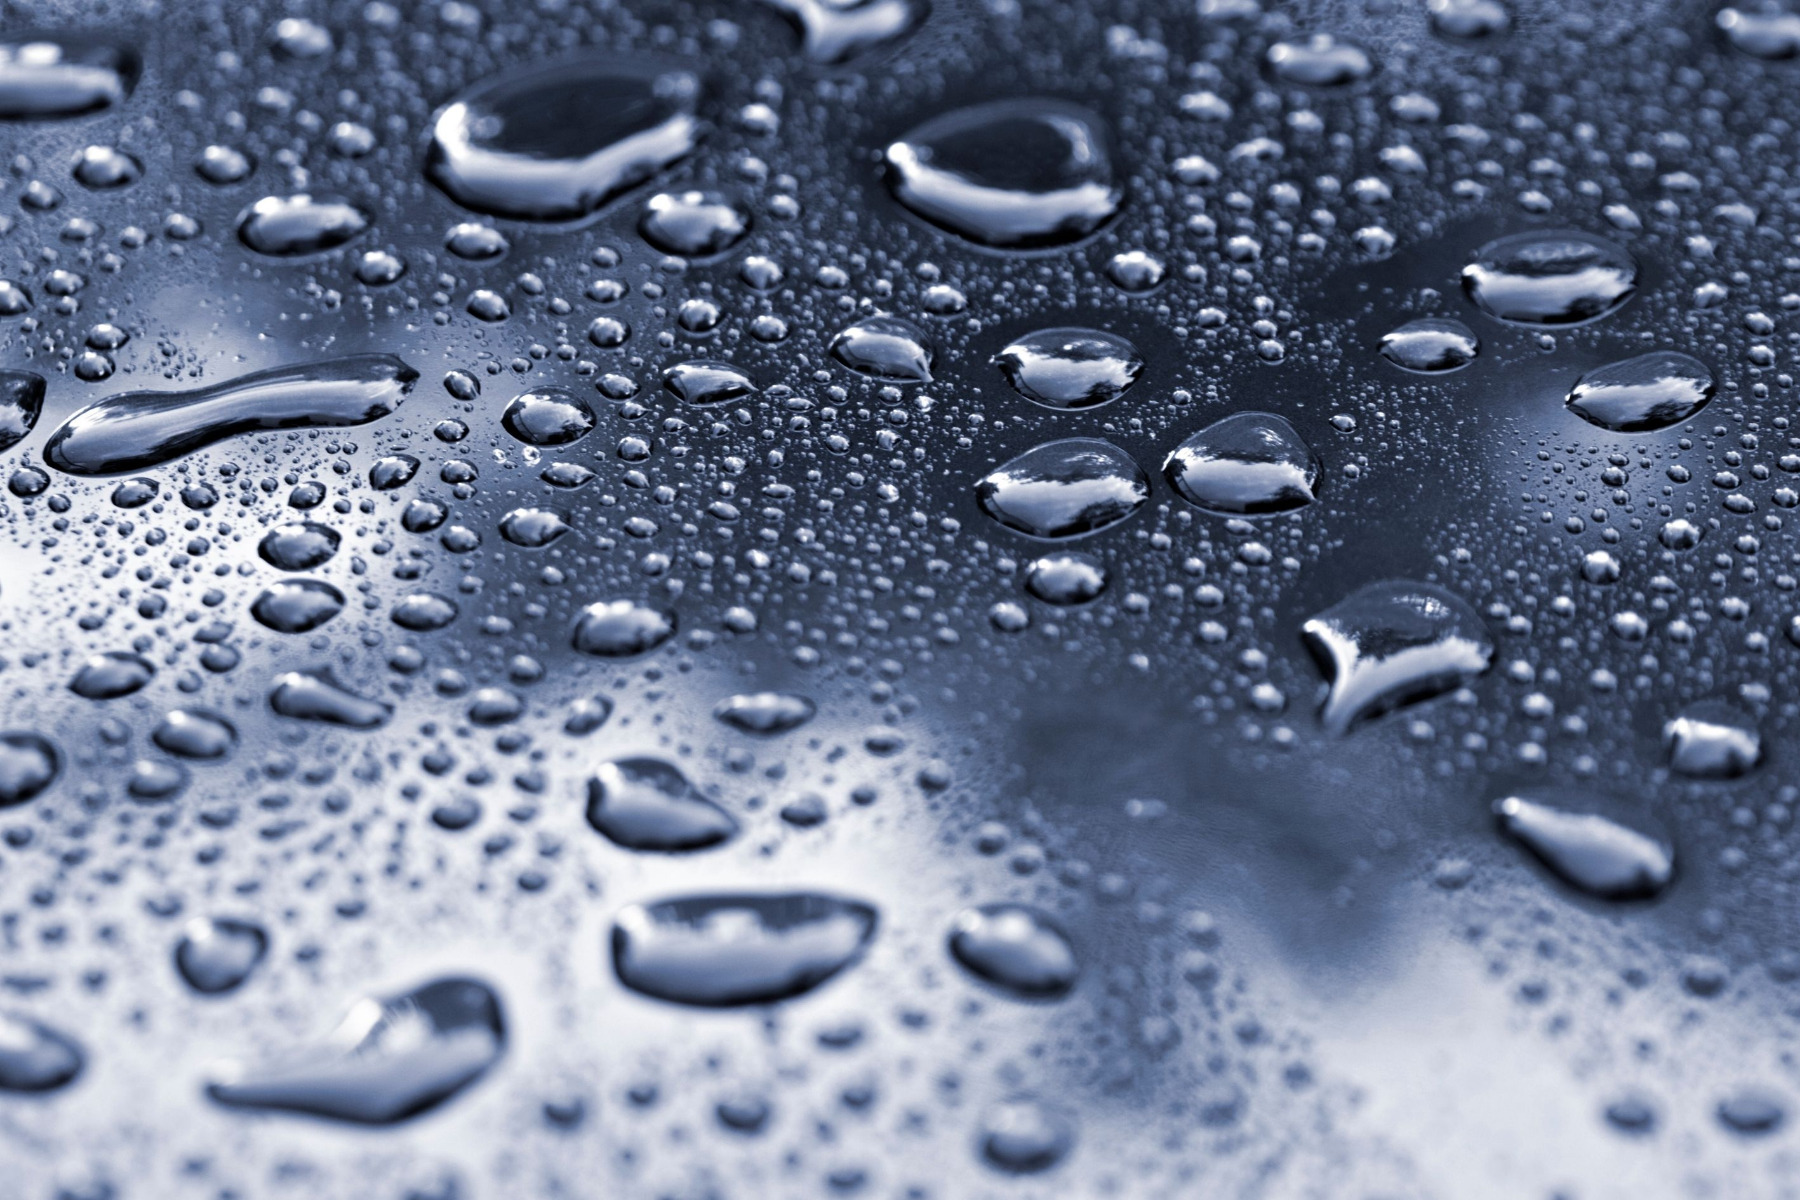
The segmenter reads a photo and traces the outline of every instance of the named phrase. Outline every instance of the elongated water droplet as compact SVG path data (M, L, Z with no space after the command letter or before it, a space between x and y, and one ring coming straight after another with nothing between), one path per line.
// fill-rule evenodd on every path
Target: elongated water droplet
M1761 764L1763 756L1762 738L1753 719L1723 703L1713 702L1698 705L1664 724L1663 735L1671 769L1690 778L1723 780L1743 777Z
M982 509L1002 525L1029 536L1049 540L1083 536L1105 529L1135 514L1149 499L1148 475L1123 450L1101 439L1073 438L1041 444L997 468L977 484L976 497Z
M856 962L872 940L877 926L877 911L867 904L816 893L766 895L706 895L626 907L617 915L612 934L613 965L621 982L630 989L655 998L691 1006L726 1007L774 1003L804 994Z
M281 1062L258 1068L241 1068L207 1088L208 1096L227 1107L298 1113L366 1125L392 1125L436 1108L469 1087L499 1061L506 1047L506 1033L499 998L487 985L472 979L446 977L394 997L359 999L326 1043Z
M239 217L237 228L238 236L245 246L258 253L275 257L296 257L321 253L345 245L367 229L368 218L360 209L344 200L300 194L285 196L270 196L256 202Z
M929 0L761 0L788 17L802 33L804 53L815 62L831 65L842 63L881 46L900 40L924 22L931 10Z
M553 509L538 507L524 507L506 512L500 523L501 536L511 544L530 549L544 548L569 532L571 527L563 514Z
M247 980L266 955L269 941L266 931L255 922L225 918L197 918L188 924L175 950L174 959L178 972L188 985L203 995L220 995L235 990Z
M1112 220L1123 203L1123 190L1115 183L1104 128L1098 117L1082 108L1045 98L999 101L949 112L918 126L886 149L889 185L898 202L922 219L983 246L1011 249L1045 248L1070 244L1091 235Z
M1410 581L1388 581L1368 585L1303 624L1303 638L1331 683L1320 717L1328 732L1343 734L1357 723L1400 706L1441 694L1488 670L1496 649L1479 615L1460 597L1432 584Z
M1373 72L1373 64L1367 53L1359 47L1338 40L1331 35L1320 33L1303 39L1278 41L1269 47L1265 60L1270 75L1279 82L1317 87L1340 87L1364 80Z
M31 40L0 43L0 120L33 120L81 116L122 104L131 91L139 74L138 58L132 52L105 42L43 37Z
M112 651L93 655L86 659L70 683L70 691L89 700L109 700L131 695L146 686L155 675L155 666L144 657L130 652Z
M1481 247L1461 275L1466 293L1484 311L1497 319L1518 324L1543 325L1579 324L1599 319L1620 308L1636 291L1639 267L1630 253L1615 244L1579 231L1529 231L1496 239Z
M1480 342L1476 334L1463 322L1444 318L1421 318L1407 323L1382 336L1379 350L1387 360L1406 370L1418 373L1435 374L1457 371L1475 361L1480 351Z
M1501 0L1429 0L1428 6L1434 31L1443 36L1462 39L1475 39L1489 37L1505 32L1510 24L1510 14Z
M1800 57L1800 12L1769 8L1758 10L1726 6L1716 16L1717 25L1735 49L1749 56L1770 61L1787 61Z
M291 718L360 729L372 729L387 724L394 707L386 702L361 696L339 684L324 671L292 671L278 676L270 696L270 707L278 714Z
M151 734L153 742L166 752L183 758L206 761L224 759L236 748L237 734L231 723L216 714L200 710L176 709L168 713Z
M603 763L588 783L587 821L594 829L625 849L677 853L704 849L726 842L737 832L738 823L728 812L698 792L677 767L660 759L637 757Z
M1291 511L1315 501L1323 467L1316 455L1287 420L1271 413L1245 412L1231 415L1189 437L1165 460L1164 473L1172 487L1189 502L1210 512L1243 516L1266 515Z
M44 450L45 460L55 468L77 475L115 474L156 466L231 436L260 429L363 425L397 410L419 375L396 356L368 355L259 372L205 388L179 392L128 392L107 398L77 413L53 434Z
M789 693L764 692L735 695L720 702L714 709L714 718L742 732L765 736L773 736L793 730L810 721L816 713L816 705L807 697Z
M390 613L392 621L401 628L416 632L427 632L445 628L457 618L459 610L454 601L436 594L420 592L407 595L397 601Z
M22 1014L0 1013L0 1091L20 1093L42 1093L56 1090L72 1082L81 1072L85 1064L85 1053L72 1038Z
M663 387L679 399L698 406L708 406L726 403L756 394L759 390L748 374L731 363L706 360L694 360L669 366L663 373Z
M627 600L592 603L582 611L573 635L573 647L580 652L600 657L630 657L649 652L667 641L676 632L676 618L672 612L658 610Z
M1674 351L1656 351L1591 370L1578 380L1566 401L1566 407L1590 423L1617 432L1648 432L1670 427L1694 416L1710 401L1716 386L1711 370L1698 359Z
M1515 795L1499 799L1493 807L1502 830L1520 842L1567 884L1596 897L1611 900L1649 899L1657 895L1670 883L1674 868L1673 849L1664 838L1646 833L1595 812L1576 810L1577 799L1565 804L1541 796Z
M1034 403L1058 410L1085 409L1111 403L1126 391L1143 371L1144 363L1133 345L1122 337L1099 330L1059 327L1035 331L1011 343L993 359L1014 389Z
M966 910L957 917L948 940L950 952L960 964L982 980L1018 998L1042 1000L1061 998L1073 988L1080 970L1069 938L1051 917L1031 907L1014 904L996 904Z
M874 316L842 330L830 343L830 353L842 364L859 373L884 381L900 383L925 383L931 381L935 352L928 335L909 322L890 316Z
M1027 593L1047 604L1062 607L1085 604L1099 597L1105 590L1109 581L1108 571L1096 558L1076 552L1059 552L1036 559L1026 570L1024 583Z

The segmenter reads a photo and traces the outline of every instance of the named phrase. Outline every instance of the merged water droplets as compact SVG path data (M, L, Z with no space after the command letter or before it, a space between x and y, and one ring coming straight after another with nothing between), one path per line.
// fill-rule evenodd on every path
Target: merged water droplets
M983 246L1005 249L1029 249L1062 246L1084 239L1110 222L1123 204L1124 192L1114 181L1106 134L1098 117L1084 109L1058 101L1036 98L999 101L948 112L917 127L885 149L889 186L899 203L924 220Z
M663 253L692 259L717 257L730 251L748 235L751 225L750 213L745 207L719 194L697 191L658 194L648 201L638 224L639 232L650 245Z
M29 802L48 788L60 774L63 758L53 743L41 735L30 731L12 730L0 733L0 808L8 808Z
M140 71L136 54L108 42L71 37L0 42L0 120L36 120L82 116L121 104L131 92Z
M1586 803L1578 798L1549 797L1531 794L1507 796L1495 802L1494 810L1502 830L1522 844L1562 880L1589 895L1608 900L1652 899L1668 886L1674 871L1674 851L1665 838L1646 833L1593 811L1582 811L1574 806Z
M1418 373L1437 374L1459 370L1476 360L1480 351L1480 342L1476 334L1463 322L1444 318L1421 318L1404 324L1381 337L1379 350L1385 359L1406 370Z
M712 712L716 719L742 732L763 736L773 736L791 731L810 721L817 711L815 703L807 697L793 693L763 692L734 695L720 702Z
M175 966L183 979L195 991L205 995L221 995L235 990L245 982L267 955L269 940L266 930L256 922L227 918L197 918L188 923L174 953Z
M498 996L486 984L468 978L444 978L393 997L360 999L324 1044L263 1067L240 1068L207 1088L208 1095L226 1107L297 1113L366 1125L392 1125L436 1108L473 1084L502 1058L506 1045L506 1029Z
M701 92L700 78L691 71L655 62L605 58L582 58L505 74L477 85L446 106L434 119L426 175L459 205L491 215L533 221L568 221L587 217L619 194L647 180L691 153L704 130L694 111Z
M237 226L238 237L249 249L268 256L285 258L318 254L341 246L353 240L366 230L369 219L359 208L345 200L301 194L285 196L270 196L256 202L240 216Z
M644 756L604 762L588 782L586 817L591 827L625 849L673 853L690 852L722 844L736 834L739 823L721 807L698 792L679 768L665 761Z
M1496 649L1479 615L1463 600L1437 585L1405 580L1370 584L1305 622L1302 638L1328 677L1331 686L1319 716L1327 731L1341 735L1359 722L1459 686L1489 669Z
M400 406L419 376L398 357L383 354L352 357L307 365L276 368L205 388L173 392L128 392L107 398L77 413L53 434L43 451L46 462L60 470L79 475L115 474L156 466L231 436L260 429L362 425L388 415Z
M508 403L502 414L502 423L507 432L522 443L535 446L565 445L583 437L595 427L597 418L592 407L586 399L568 389L556 386L544 386L523 393Z
M270 696L270 705L274 712L286 717L356 729L373 729L385 725L392 715L394 707L386 702L362 696L338 683L326 671L291 671L278 676Z
M1246 412L1231 415L1189 437L1165 460L1164 473L1172 487L1187 501L1209 512L1241 516L1261 516L1291 511L1315 501L1323 468L1317 456L1286 419L1271 413Z
M1740 778L1762 764L1764 751L1762 739L1755 722L1747 715L1719 701L1698 705L1665 723L1663 735L1671 769L1683 776L1698 779L1725 780Z
M1773 7L1757 9L1728 6L1720 10L1716 17L1717 25L1735 49L1751 57L1772 61L1786 61L1800 58L1800 13Z
M1026 569L1024 583L1026 591L1035 598L1053 606L1068 607L1087 603L1099 597L1109 584L1109 573L1096 558L1076 552L1059 552L1035 559Z
M87 658L70 682L69 689L77 695L90 700L109 700L131 695L146 686L155 675L155 667L147 658L131 652L113 651L96 654Z
M553 509L538 507L524 507L508 511L501 520L500 529L503 538L511 544L529 549L538 549L549 545L569 532L571 527L565 515Z
M1009 344L993 359L1014 389L1032 402L1058 410L1085 409L1111 403L1131 387L1145 366L1135 347L1125 338L1100 330L1060 327L1037 330Z
M80 1074L85 1064L85 1053L74 1039L42 1023L18 1013L0 1013L0 1092L41 1093L53 1091L69 1084Z
M873 939L878 921L876 910L867 904L819 893L801 892L769 895L703 895L627 907L617 915L612 934L612 961L621 984L646 996L690 1006L729 1007L775 1003L802 995L857 962Z
M606 658L629 657L646 653L665 643L676 632L676 618L672 612L656 609L627 600L592 603L582 611L573 635L573 647L582 653Z
M829 348L833 357L850 369L878 380L899 383L924 383L931 382L935 351L928 336L915 325L896 317L878 315L849 326L834 337Z
M1569 325L1592 321L1614 312L1635 294L1639 276L1639 265L1629 252L1609 241L1578 231L1552 230L1520 233L1496 239L1481 247L1461 275L1466 293L1483 311L1502 321L1532 325Z
M839 64L905 37L925 21L931 10L928 0L760 0L786 16L801 30L805 54L816 63Z
M1329 34L1319 33L1302 39L1277 41L1266 52L1265 62L1270 75L1278 82L1318 87L1340 87L1362 81L1373 72L1373 63L1366 51L1352 44L1340 41Z
M1048 540L1078 537L1100 531L1133 516L1149 499L1149 477L1123 450L1101 439L1073 438L1044 443L997 467L976 485L976 498L983 511L1004 526L1029 536Z
M963 911L956 919L948 941L950 952L961 965L988 984L1020 999L1045 1000L1061 998L1073 988L1079 976L1079 965L1067 935L1051 917L1031 907L1014 904L995 904Z
M1667 428L1695 416L1712 398L1716 385L1710 369L1699 360L1677 351L1656 351L1594 369L1581 377L1566 400L1567 408L1590 423L1617 432L1646 432Z

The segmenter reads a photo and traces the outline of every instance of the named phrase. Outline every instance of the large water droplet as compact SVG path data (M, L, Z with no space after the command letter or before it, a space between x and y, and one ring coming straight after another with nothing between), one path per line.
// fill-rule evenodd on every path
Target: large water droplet
M293 634L309 632L323 625L341 612L346 602L344 594L333 585L321 580L300 579L278 581L265 589L252 603L251 614L259 623L278 633Z
M1594 369L1581 377L1565 401L1568 408L1592 424L1618 432L1648 432L1673 426L1697 414L1710 401L1716 386L1711 370L1698 359L1674 351L1656 351Z
M473 1084L501 1058L507 1041L499 998L486 984L470 979L448 977L393 997L359 999L326 1043L283 1063L235 1072L231 1078L208 1085L207 1094L223 1105L256 1110L293 1112L368 1125L392 1125L437 1107Z
M841 331L830 343L830 353L842 364L859 373L884 381L900 383L923 383L931 381L935 352L928 335L909 322L890 316L878 315L859 322Z
M804 51L811 60L825 64L840 64L872 49L901 39L922 24L932 10L928 0L761 0L788 17L802 32Z
M396 410L419 377L406 363L391 355L368 355L259 372L207 388L176 392L128 392L107 398L77 413L52 435L43 452L47 463L78 476L114 474L156 466L231 436L259 429L365 425Z
M47 384L43 377L32 372L0 369L0 452L8 449L30 434L35 427L41 412Z
M285 196L270 196L256 202L239 217L237 228L239 239L251 250L274 257L294 257L321 253L349 243L367 228L368 218L360 209L346 201L303 194Z
M1291 511L1315 501L1322 470L1320 460L1289 422L1277 415L1259 412L1235 413L1190 436L1165 460L1164 473L1172 487L1187 501L1207 511L1232 515L1266 515Z
M1488 670L1496 649L1479 615L1461 598L1436 585L1404 580L1370 584L1307 621L1302 628L1304 640L1331 682L1320 718L1328 731L1341 735L1360 721L1449 690Z
M1104 331L1081 328L1049 328L1030 333L1008 345L993 359L1014 389L1034 403L1058 410L1093 408L1114 401L1128 389L1142 371L1145 363L1128 340Z
M1533 795L1513 795L1498 800L1493 807L1502 830L1519 841L1566 883L1597 898L1616 900L1645 899L1655 897L1671 882L1674 868L1673 849L1664 838L1651 835L1595 812L1579 810L1576 806L1592 807L1579 799L1551 798Z
M922 219L979 244L993 248L1026 249L1067 245L1091 235L1110 221L1123 205L1123 191L1114 181L1105 132L1098 116L1073 105L1044 98L999 101L949 112L918 126L886 149L889 185L898 202Z
M148 684L155 674L155 668L148 659L130 652L115 651L96 654L87 658L68 686L76 694L90 700L110 700L133 694Z
M220 995L234 990L243 984L266 956L269 940L263 927L253 922L226 918L197 918L188 924L175 950L174 959L178 972L188 985L203 995Z
M1531 231L1499 238L1481 247L1462 275L1464 288L1472 300L1492 317L1513 323L1560 325L1584 323L1608 315L1626 302L1636 291L1640 268L1631 254L1615 244L1579 231Z
M258 553L265 561L281 570L292 571L311 570L323 565L335 556L342 537L334 528L313 522L291 522L276 526L263 536L258 545Z
M592 603L582 611L573 635L573 647L580 652L601 657L628 657L646 653L667 641L676 632L676 619L673 612L654 609L628 600Z
M80 1074L85 1062L84 1052L73 1039L47 1026L20 1014L0 1014L0 1091L24 1093L43 1093L66 1086Z
M721 844L737 833L738 822L721 807L698 792L678 767L657 758L637 757L603 763L588 784L587 820L592 827L615 843L632 851L689 852Z
M751 218L746 208L720 195L696 191L657 194L648 201L639 222L639 232L652 247L666 254L690 258L706 258L725 254L743 240L750 230Z
M502 414L502 423L507 432L523 443L536 446L564 445L577 440L592 430L596 423L596 415L587 400L566 388L547 385L521 394L508 403Z
M1671 769L1690 778L1721 780L1738 778L1755 769L1763 759L1763 743L1756 723L1747 715L1719 701L1695 706L1664 724L1663 735Z
M12 807L30 801L49 787L60 774L62 759L54 744L34 732L13 730L0 733L0 808Z
M1100 531L1132 516L1149 499L1149 477L1123 450L1101 439L1073 438L1045 443L1023 453L994 470L977 484L976 497L984 512L1009 529L1040 539L1073 538Z
M393 713L393 706L385 702L361 696L337 683L326 671L291 671L278 676L270 696L270 707L281 716L359 729L372 729L385 725Z
M815 893L764 895L706 895L626 907L617 916L612 935L613 964L621 982L628 988L658 999L695 1006L724 1007L772 1003L796 997L820 985L859 959L873 938L877 923L877 910L863 903Z
M584 58L510 73L478 84L440 111L434 121L426 171L433 182L462 206L491 215L527 220L564 221L582 218L691 153L703 130L693 111L702 89L695 73L655 63L606 58Z
M123 48L99 41L83 41L72 38L41 38L0 44L0 120L26 120L73 117L99 111L122 103L134 86L140 69L135 55Z
M811 720L816 712L816 704L807 697L789 693L764 692L735 695L720 702L714 709L714 718L742 732L764 736L773 736L793 730Z
M986 982L1018 998L1043 1000L1063 997L1074 987L1080 969L1068 937L1051 917L1027 905L997 904L966 910L957 916L948 941L950 952L962 966Z
M1442 318L1423 318L1408 322L1384 335L1380 341L1380 353L1389 361L1411 372L1434 374L1456 371L1474 362L1480 352L1480 343L1476 334L1463 322Z

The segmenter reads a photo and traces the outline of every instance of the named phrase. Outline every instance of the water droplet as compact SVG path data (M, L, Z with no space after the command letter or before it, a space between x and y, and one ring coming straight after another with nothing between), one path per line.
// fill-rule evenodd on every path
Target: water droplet
M928 335L909 322L890 316L878 315L849 326L834 337L829 348L833 357L850 369L879 380L900 383L925 383L931 381L935 352Z
M393 712L393 706L382 701L361 696L339 684L326 671L290 671L277 676L270 698L271 709L282 716L358 729L374 729L386 724Z
M1112 403L1130 387L1142 371L1145 363L1128 340L1104 331L1081 328L1049 328L1030 333L1008 345L993 359L1014 389L1033 402L1055 410L1084 409Z
M174 959L179 974L194 990L204 995L220 995L234 990L243 984L265 957L269 941L266 931L254 922L225 918L197 918L188 924L175 950Z
M1149 477L1122 449L1100 439L1072 438L1044 443L1002 464L977 484L976 497L984 512L1009 529L1040 539L1059 539L1083 536L1112 526L1135 514L1149 500Z
M247 178L255 169L254 161L249 155L235 148L219 145L210 145L204 148L195 164L196 173L205 180L216 185L223 186L239 182Z
M1723 780L1739 778L1756 768L1763 759L1763 744L1756 723L1750 717L1722 703L1714 702L1697 706L1664 723L1663 736L1671 768L1676 772L1689 778Z
M1097 560L1087 555L1075 552L1060 552L1036 559L1026 570L1024 583L1027 593L1044 602L1057 607L1080 605L1092 601L1105 591L1109 578L1106 568Z
M30 120L73 117L95 112L121 104L131 91L140 72L137 57L126 49L98 41L39 38L0 44L0 120Z
M1057 999L1067 994L1076 983L1080 969L1067 934L1047 915L1026 905L998 904L963 911L956 919L949 938L949 951L961 965L986 982L1017 998L1040 1000Z
M777 1003L806 993L856 962L873 939L877 923L876 909L862 903L813 892L764 895L704 895L628 907L619 912L612 933L613 963L620 981L628 988L654 998L693 1006L724 1007Z
M537 446L564 445L582 438L596 426L596 416L591 406L584 398L566 388L547 386L523 393L509 402L502 414L502 424L513 437L526 444Z
M109 397L77 413L52 435L44 451L45 460L55 468L76 475L114 474L159 465L231 436L260 429L363 425L397 410L417 379L417 372L393 355L368 355L260 372L206 388L174 392L129 392Z
M346 244L364 232L369 220L359 209L346 201L303 194L270 196L256 202L240 216L237 226L238 236L245 246L258 253L276 257L295 257L321 253Z
M236 730L227 720L213 713L197 710L178 709L170 711L152 732L152 740L158 747L171 754L183 758L206 761L223 759L233 751L237 742Z
M525 507L508 511L501 520L500 529L503 538L511 544L530 549L544 548L567 533L571 528L565 515L555 510L541 507Z
M748 235L751 224L750 214L744 207L718 194L695 191L677 193L660 193L649 200L639 221L639 232L652 247L663 253L688 258L709 258L727 253Z
M730 363L706 360L693 360L671 366L663 372L663 387L679 399L698 406L718 405L753 395L760 390L746 373Z
M1800 13L1772 8L1759 11L1725 7L1717 15L1715 22L1735 49L1749 56L1770 61L1787 61L1800 57Z
M587 786L587 819L591 827L625 849L674 853L689 852L719 845L735 835L739 824L728 812L698 792L678 768L659 759L641 757L622 759L602 764Z
M90 700L110 700L133 694L148 684L155 674L155 668L148 660L134 653L115 651L91 655L83 664L69 684L70 689L76 694Z
M1161 260L1142 250L1131 250L1117 253L1109 258L1105 267L1106 276L1120 290L1129 294L1141 294L1149 292L1160 286L1166 276L1166 266Z
M1389 361L1409 371L1432 374L1456 371L1475 361L1480 351L1480 342L1476 334L1462 322L1443 318L1424 318L1408 322L1384 335L1380 342L1380 353Z
M135 183L142 177L143 165L134 157L109 146L91 145L80 152L71 171L77 182L92 190L107 190L126 187Z
M601 657L629 657L646 653L665 643L676 631L676 615L625 600L593 603L582 611L573 635L573 647L580 652Z
M1510 24L1510 16L1505 5L1498 0L1429 0L1429 9L1433 30L1442 36L1464 39L1476 39L1494 36L1506 31Z
M331 527L312 522L289 522L274 527L259 541L258 552L265 562L282 570L291 571L311 570L323 565L335 556L341 540L339 533Z
M807 697L791 693L764 692L734 695L720 702L713 711L714 717L723 723L746 733L764 736L772 736L788 732L809 722L816 714L816 705Z
M463 207L495 216L541 221L572 221L588 216L625 191L649 179L692 152L703 130L693 111L701 91L700 79L692 72L652 62L604 58L582 58L510 73L478 84L440 111L434 121L426 169L430 180Z
M421 460L409 454L394 454L379 459L371 466L369 475L371 486L377 491L391 491L403 487L413 479L421 465Z
M1517 840L1566 883L1590 895L1609 900L1649 899L1659 894L1672 880L1674 865L1673 849L1667 841L1594 812L1578 810L1593 805L1573 797L1566 806L1543 796L1517 795L1500 798L1493 807L1502 830Z
M309 632L323 625L341 612L346 602L344 594L333 585L321 580L280 580L266 588L251 605L251 614L259 623L278 633L292 634Z
M991 1166L1010 1174L1027 1174L1045 1171L1055 1166L1066 1156L1074 1141L1074 1127L1066 1116L1034 1099L1019 1096L995 1105L983 1116L979 1141L982 1156Z
M868 51L898 41L921 25L931 12L929 0L761 0L786 16L801 30L805 54L815 62L830 65L843 63Z
M1362 81L1373 72L1373 64L1367 53L1358 47L1338 40L1329 34L1319 33L1300 40L1276 41L1267 52L1265 59L1270 75L1279 82L1316 87L1339 87Z
M458 606L450 599L430 593L407 594L396 602L390 614L392 621L402 628L414 632L428 632L444 628L454 621L459 613Z
M1771 1092L1753 1088L1739 1090L1720 1100L1716 1109L1717 1119L1729 1130L1742 1136L1760 1136L1772 1133L1785 1122L1785 1107L1782 1101Z
M1710 401L1715 389L1714 377L1707 365L1688 355L1671 351L1656 351L1593 369L1579 379L1565 402L1568 408L1590 423L1616 432L1647 432L1669 427L1695 416Z
M1629 252L1612 243L1579 231L1531 231L1499 238L1482 246L1462 274L1465 291L1484 312L1503 321L1521 324L1565 325L1589 322L1608 315L1624 304L1636 291L1639 274L1638 264Z
M1266 515L1291 511L1314 502L1323 469L1319 459L1290 423L1275 413L1245 412L1231 415L1190 436L1165 460L1164 473L1172 487L1187 501L1210 512L1233 515Z
M1326 730L1341 735L1361 721L1447 691L1488 670L1496 648L1478 614L1464 600L1436 585L1405 580L1370 584L1305 622L1302 632L1306 644L1330 680L1330 689L1320 715Z
M889 186L898 201L918 217L976 243L993 248L1028 249L1067 245L1089 236L1111 221L1123 203L1123 190L1114 182L1105 129L1098 117L1084 109L1058 101L1036 98L999 101L948 112L915 128L885 150Z
M23 1093L40 1093L52 1091L67 1085L79 1075L85 1065L85 1056L80 1046L71 1038L47 1026L20 1014L0 1014L0 1091Z
M236 1070L230 1078L208 1085L208 1095L226 1107L291 1112L368 1125L392 1125L438 1107L470 1086L500 1060L507 1041L499 998L487 985L471 979L445 978L393 997L359 999L324 1045L263 1068Z
M47 384L43 377L31 372L0 369L0 451L8 449L30 434L35 427L41 412Z
M48 788L60 773L62 761L60 753L49 740L33 732L13 730L0 733L0 808L8 808L29 802Z

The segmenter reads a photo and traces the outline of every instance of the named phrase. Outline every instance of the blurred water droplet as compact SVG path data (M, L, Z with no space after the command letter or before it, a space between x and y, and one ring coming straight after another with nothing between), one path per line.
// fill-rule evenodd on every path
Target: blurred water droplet
M59 752L49 740L34 732L14 730L0 733L0 808L12 807L30 801L45 790L55 781L61 770L62 760Z
M72 1082L81 1072L85 1064L85 1053L72 1038L30 1018L14 1013L0 1014L0 1091L20 1093L42 1093L56 1090Z
M955 920L949 939L949 951L962 966L984 981L1018 998L1042 1000L1061 998L1073 988L1079 975L1079 966L1067 935L1048 915L1024 905L996 904L963 911Z
M393 706L385 702L361 696L339 684L325 672L291 671L277 676L270 698L271 709L282 716L358 729L374 729L386 724L393 712Z
M720 702L712 712L716 719L742 732L765 736L772 736L791 731L810 721L816 713L816 705L807 697L791 693L763 692L734 695Z
M587 820L594 829L625 849L672 853L689 852L719 845L735 835L739 824L728 812L698 792L677 767L658 758L624 758L602 764L587 784Z
M131 695L147 685L155 674L155 666L142 656L128 652L114 651L89 656L68 685L75 694L91 700L109 700Z
M254 922L227 918L197 918L188 924L175 950L174 959L179 974L190 987L203 995L219 995L235 990L245 982L266 955L269 939L264 928Z
M1725 704L1714 702L1695 706L1664 724L1663 737L1671 769L1689 778L1722 780L1740 778L1761 764L1763 757L1762 739L1753 719Z
M573 635L573 647L580 652L600 657L631 657L653 650L672 637L677 627L674 613L655 609L626 600L593 603L582 610Z

